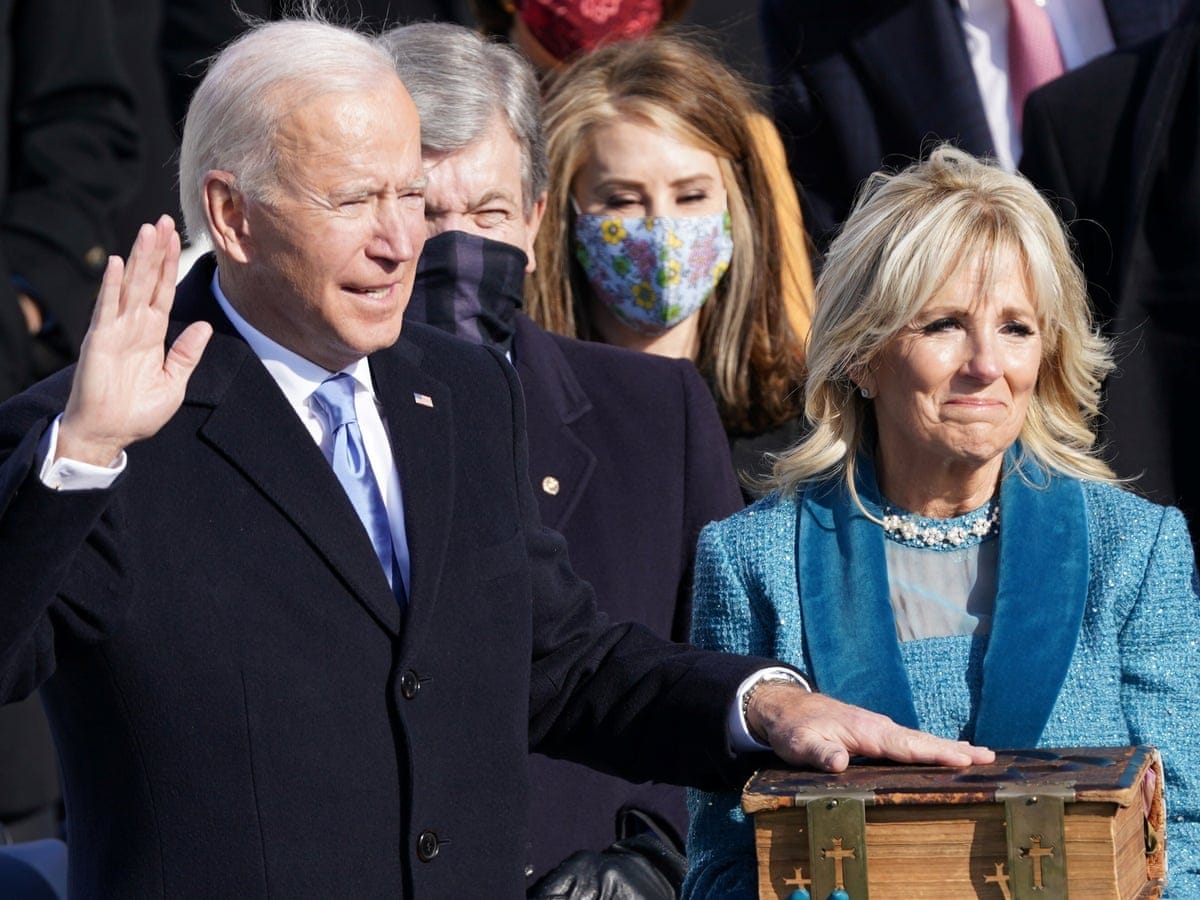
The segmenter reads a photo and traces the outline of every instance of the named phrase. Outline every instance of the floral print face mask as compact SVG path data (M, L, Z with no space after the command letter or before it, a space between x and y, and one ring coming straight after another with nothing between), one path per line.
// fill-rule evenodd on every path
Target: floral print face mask
M641 334L658 335L697 312L710 296L728 268L733 248L730 217L728 212L682 217L618 217L594 215L577 215L574 226L574 252L595 294L622 323Z

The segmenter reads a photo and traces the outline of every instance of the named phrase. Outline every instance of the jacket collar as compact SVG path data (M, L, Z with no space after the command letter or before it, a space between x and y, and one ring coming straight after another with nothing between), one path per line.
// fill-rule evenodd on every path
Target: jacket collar
M382 627L398 636L402 615L368 539L327 462L272 378L223 314L209 288L215 263L208 255L199 261L179 286L173 318L182 323L204 319L214 326L214 335L188 385L185 403L212 408L200 429L200 437L223 455L296 526L313 548L339 576L358 602ZM396 345L369 356L373 379L388 427L402 486L412 570L408 622L404 630L405 647L417 640L428 620L441 576L453 504L452 408L449 387L421 371L422 350L402 337Z
M523 314L517 313L513 350L515 364L522 383L528 414L529 465L530 477L539 500L539 509L545 525L562 532L585 493L597 465L595 453L577 432L576 424L593 409L593 403L564 352L563 340L545 332Z
M1009 451L1001 484L998 583L992 630L983 664L983 683L972 740L989 746L1018 748L1036 745L1054 706L1071 662L1085 605L1088 582L1088 533L1082 488L1077 480L1047 475ZM887 715L905 726L920 728L891 610L882 528L863 514L840 483L803 492L798 505L797 572L808 662L818 689L840 699ZM857 488L868 506L879 504L879 493L870 461L859 460Z

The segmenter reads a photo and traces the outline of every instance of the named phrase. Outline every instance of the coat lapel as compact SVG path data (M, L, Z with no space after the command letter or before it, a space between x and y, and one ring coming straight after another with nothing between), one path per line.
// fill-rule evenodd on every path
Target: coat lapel
M999 576L992 631L983 663L983 683L973 740L988 746L1006 748L1032 747L1038 743L1069 670L1083 617L1088 587L1088 528L1082 485L1075 479L1048 476L1029 464L1017 469L1010 458L1000 494Z
M1134 128L1129 171L1135 174L1129 194L1130 205L1125 214L1122 231L1117 237L1115 268L1122 275L1117 298L1130 296L1135 268L1132 258L1139 234L1144 233L1145 219L1156 178L1160 175L1162 159L1168 150L1170 130L1175 120L1185 85L1195 71L1197 47L1200 43L1200 22L1190 21L1167 33L1146 87ZM1135 311L1139 321L1125 324L1132 327L1140 326L1144 311L1141 304L1122 304Z
M928 145L937 140L946 140L975 155L994 153L993 141L954 6L949 0L927 0L923 2L890 4L883 17L854 41L853 52L861 66L872 73L872 88L884 98L880 105L892 122L920 123ZM883 148L907 156L917 155L922 146ZM896 53L896 47L920 47L922 52Z
M186 321L203 320L213 323L215 333L189 383L185 403L212 407L199 436L221 454L295 525L314 550L337 574L355 598L378 623L393 634L399 634L400 612L368 538L353 508L327 462L265 368L235 331L211 295L212 260L202 259L181 285L176 309Z
M804 637L817 689L840 700L879 712L908 727L919 727L909 680L902 660L891 607L882 533L879 526L862 514L841 484L828 490L806 491L799 507L797 562ZM860 471L858 489L865 502L875 502L874 474Z
M527 425L529 443L530 479L537 494L540 513L544 524L557 531L563 531L585 492L597 464L595 454L575 432L575 422L592 410L592 403L554 339L539 329L523 315L518 315L513 350L529 414Z
M402 337L395 346L370 357L372 376L384 413L400 477L411 566L408 612L402 640L402 656L418 645L430 621L438 592L450 535L454 498L453 411L449 386L424 373L419 367L422 351Z

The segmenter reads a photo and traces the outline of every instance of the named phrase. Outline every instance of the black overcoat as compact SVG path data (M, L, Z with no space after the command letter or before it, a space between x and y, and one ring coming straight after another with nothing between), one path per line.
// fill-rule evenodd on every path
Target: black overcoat
M708 389L691 361L670 359L549 333L518 312L512 349L527 408L530 476L543 522L567 538L573 569L595 587L598 605L613 621L638 621L660 636L686 641L690 630L692 567L700 529L710 521L725 518L743 506L723 427ZM649 812L683 845L688 821L682 788L658 784L635 784L571 763L535 755L531 761L531 876L538 877L575 850L603 848L614 840L617 817L627 807Z
M660 641L638 626L611 626L595 611L592 590L571 573L563 539L541 526L527 475L523 403L516 373L499 354L410 323L396 346L369 357L402 482L412 563L410 610L402 616L354 512L322 455L261 363L222 316L209 290L212 259L202 261L181 286L177 307L181 319L208 319L217 330L190 382L183 407L157 435L128 449L128 469L110 490L61 493L44 488L32 466L45 425L65 400L68 372L0 407L0 551L0 700L42 689L63 761L69 815L72 891L76 896L523 897L528 747L593 763L633 776L731 784L742 774L727 748L725 715L735 686L764 661L711 655Z

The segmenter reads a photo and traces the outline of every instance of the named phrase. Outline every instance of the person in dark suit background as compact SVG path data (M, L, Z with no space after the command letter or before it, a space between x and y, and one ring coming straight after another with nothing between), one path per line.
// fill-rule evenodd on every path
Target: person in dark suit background
M940 141L950 141L974 155L998 157L1011 170L1019 158L1019 112L1011 107L1007 77L1006 42L1009 16L1004 0L854 0L834 6L814 0L761 0L760 12L776 119L787 146L792 173L799 184L806 224L818 247L825 248L844 219L863 178L883 166L900 166L921 156ZM1184 0L1098 0L1093 5L1051 0L1046 5L1068 70L1113 47L1129 47L1171 27ZM985 74L985 85L978 80L976 65Z
M160 58L166 80L167 98L173 122L181 127L192 94L210 58L254 22L280 20L299 8L297 0L211 0L165 0L160 43ZM466 23L472 20L466 0L318 0L314 5L327 20L370 33L379 33L391 27L417 21L434 20Z
M1104 57L1032 93L1027 104L1022 169L1058 205L1075 239L1098 318L1117 343L1118 371L1106 383L1102 436L1118 475L1136 479L1135 488L1160 503L1178 504L1188 518L1193 534L1200 534L1200 471L1195 462L1192 401L1200 389L1200 309L1195 301L1200 291L1200 173L1196 164L1200 142L1200 5L1193 2L1180 26L1148 43Z
M531 477L543 522L567 538L574 570L595 587L600 607L614 621L637 621L661 636L686 642L689 625L692 563L700 528L743 507L714 402L693 364L566 338L540 329L521 310L525 273L536 265L533 244L545 202L547 170L536 73L515 49L453 24L422 23L394 29L382 37L422 118L422 151L426 163L426 238L405 320L430 322L472 341L505 349L520 375L527 410ZM681 852L687 821L682 789L630 782L537 754L531 760L531 878L538 878L570 854L587 849L569 867L578 882L583 865L594 883L597 869L620 870L624 862L642 868L629 846L643 841L627 827L648 817ZM626 843L605 854L595 854L620 838Z
M254 29L223 51L195 95L184 130L180 189L190 231L208 230L216 249L174 290L180 242L168 217L142 228L126 265L111 258L79 363L0 409L0 580L10 593L0 610L0 699L16 699L41 686L62 756L67 795L73 892L81 896L260 896L517 896L522 894L528 747L610 768L628 777L731 785L753 761L736 751L772 748L787 760L840 770L854 753L962 765L991 759L990 752L922 735L807 690L771 661L704 653L597 615L591 590L571 572L562 538L541 527L528 477L521 386L502 355L412 323L397 340L425 230L418 117L384 49L363 36L316 22L277 22ZM329 390L354 392L335 416Z
M4 137L0 147L0 398L6 398L74 360L113 238L110 218L115 208L136 187L139 141L129 90L117 63L108 0L89 5L85 11L65 0L34 4L25 0L0 1L0 52L4 61L0 76Z
M0 0L0 109L3 115L0 136L0 402L74 360L110 247L114 246L111 215L136 184L139 144L128 86L118 69L108 0L80 6L67 0ZM56 760L45 718L36 697L0 711L0 844L59 835L61 812Z

